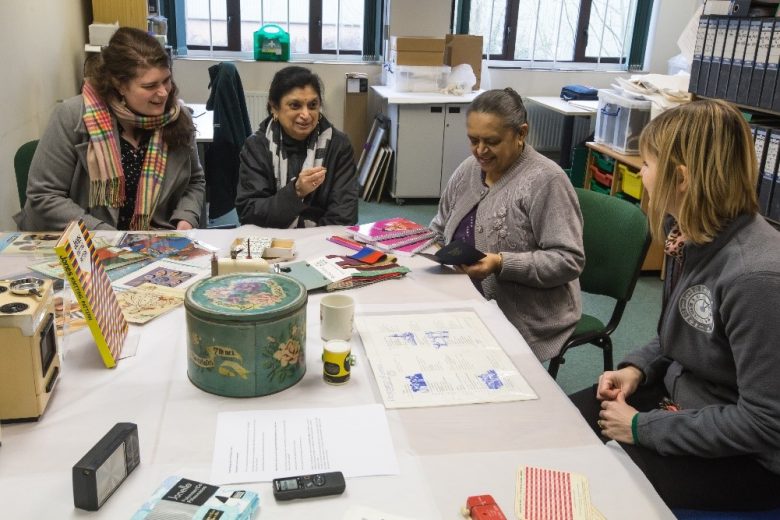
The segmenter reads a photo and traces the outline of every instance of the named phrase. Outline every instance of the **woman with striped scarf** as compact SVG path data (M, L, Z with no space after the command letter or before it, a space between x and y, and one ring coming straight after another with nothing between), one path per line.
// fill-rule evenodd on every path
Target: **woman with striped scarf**
M121 27L101 52L84 83L81 95L67 100L57 106L46 130L41 138L31 165L28 181L26 206L15 218L21 230L62 230L73 220L81 218L90 229L146 230L151 229L190 229L198 225L206 185L195 145L195 129L188 111L180 106L171 73L170 58L156 39L141 30Z

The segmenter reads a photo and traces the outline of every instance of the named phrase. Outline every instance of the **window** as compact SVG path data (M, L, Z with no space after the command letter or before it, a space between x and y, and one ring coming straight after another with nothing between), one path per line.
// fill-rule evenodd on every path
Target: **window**
M290 54L323 54L372 55L376 46L375 37L379 26L375 21L377 9L370 0L183 0L186 16L185 28L187 49L233 51L252 54L254 45L254 32L264 25L273 24L280 26L290 34ZM366 19L374 21L366 26Z
M556 68L566 64L581 63L615 64L620 69L641 67L646 43L652 0L457 0L455 15L458 32L484 36L484 51L491 59L512 62L523 62L523 66Z

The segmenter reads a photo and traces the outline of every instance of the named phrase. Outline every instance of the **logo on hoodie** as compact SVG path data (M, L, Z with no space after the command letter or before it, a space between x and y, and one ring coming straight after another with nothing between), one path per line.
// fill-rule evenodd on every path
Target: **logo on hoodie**
M689 325L703 332L709 333L713 331L714 325L712 303L712 299L710 291L705 285L696 285L687 289L681 296L679 300L679 310L682 317Z

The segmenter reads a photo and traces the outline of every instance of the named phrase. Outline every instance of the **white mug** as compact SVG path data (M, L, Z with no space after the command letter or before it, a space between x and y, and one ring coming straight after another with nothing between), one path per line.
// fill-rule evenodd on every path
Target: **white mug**
M325 341L334 340L341 340L348 341L352 338L354 315L354 301L351 297L341 294L331 294L323 297L320 304L320 331L321 339Z

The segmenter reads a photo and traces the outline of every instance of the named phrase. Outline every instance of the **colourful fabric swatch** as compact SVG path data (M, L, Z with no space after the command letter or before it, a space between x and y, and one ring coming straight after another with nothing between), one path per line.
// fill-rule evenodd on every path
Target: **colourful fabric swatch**
M332 235L326 239L332 242L354 250L359 251L365 247L364 244L355 241L348 238L336 235Z
M387 258L386 254L376 250L369 247L363 247L361 250L354 254L349 256L349 258L355 259L367 264L374 264Z

